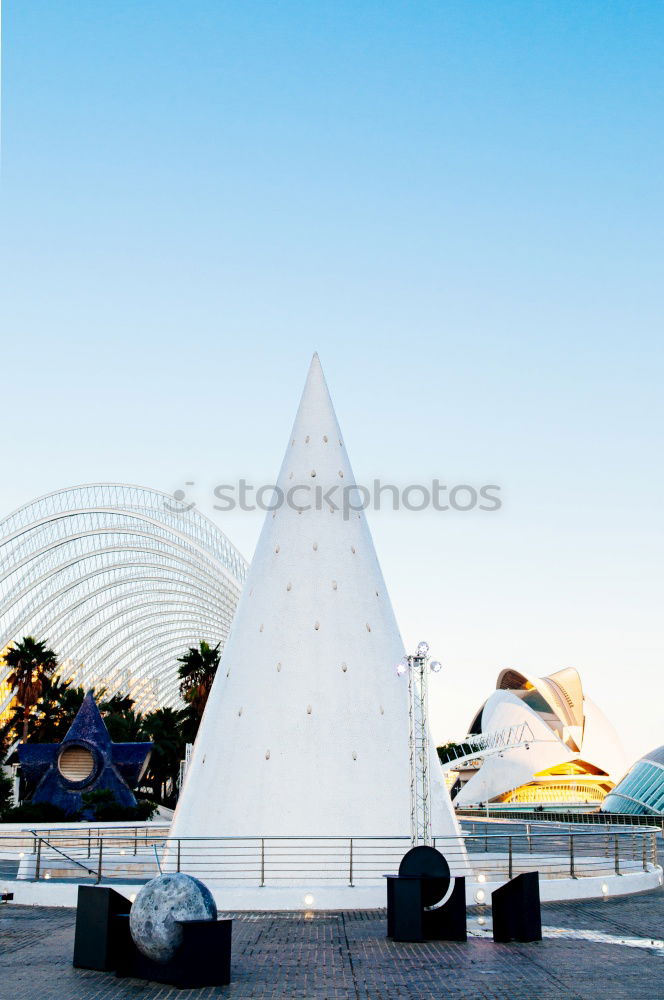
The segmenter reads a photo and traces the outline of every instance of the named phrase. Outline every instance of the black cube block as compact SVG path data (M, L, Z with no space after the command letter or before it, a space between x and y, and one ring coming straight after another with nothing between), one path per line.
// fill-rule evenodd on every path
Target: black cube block
M86 886L80 885L78 889L73 965L76 967L104 971L114 970L120 953L124 946L126 937L117 917L122 914L128 914L131 907L131 902L112 888L97 886Z
M542 940L540 893L538 872L527 872L519 875L491 893L492 904L493 936L495 942L506 942L510 941L529 942Z
M387 876L387 936L396 941L424 941L422 891L420 878L407 878L399 876Z
M441 899L449 886L449 877L444 880L400 876L387 876L387 936L396 941L407 942L421 942L427 940L467 941L465 886L465 877L455 877L453 888L443 904L426 905L424 900L432 898Z
M442 905L433 906L424 910L423 917L423 923L424 939L429 940L467 941L466 898L465 877L453 877L454 885L451 893Z
M213 921L179 921L183 931L182 943L171 960L164 963L155 962L142 954L136 947L128 932L129 916L119 918L126 926L128 940L117 966L117 975L168 984L181 988L197 988L230 984L231 964L232 919L224 919Z

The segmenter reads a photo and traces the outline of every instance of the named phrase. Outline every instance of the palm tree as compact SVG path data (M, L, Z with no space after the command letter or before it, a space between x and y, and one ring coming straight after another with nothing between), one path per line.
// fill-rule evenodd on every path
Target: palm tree
M45 677L43 681L42 692L34 713L31 729L31 741L42 743L56 743L61 741L66 734L83 702L85 692L83 687L74 687L71 680L63 680L59 677Z
M4 663L10 670L7 680L8 685L15 690L22 723L22 741L26 743L29 717L41 698L46 680L51 677L58 665L56 654L43 643L30 635L11 645L4 655Z
M205 641L201 641L198 648L192 646L178 661L181 665L178 672L181 680L180 691L183 698L192 708L199 721L202 717L220 659L220 642L213 648Z
M148 767L147 780L152 787L153 797L162 802L174 802L175 792L180 762L184 756L184 741L182 731L182 719L186 710L179 711L169 708L161 708L146 715L143 720L143 732L154 744Z
M133 709L135 703L133 699L127 695L121 693L117 693L108 698L106 688L102 688L98 693L101 714L107 713L110 715L122 714Z
M143 737L143 731L144 717L133 709L134 700L126 696L116 695L100 704L99 708L112 741L117 743L134 742L140 741Z

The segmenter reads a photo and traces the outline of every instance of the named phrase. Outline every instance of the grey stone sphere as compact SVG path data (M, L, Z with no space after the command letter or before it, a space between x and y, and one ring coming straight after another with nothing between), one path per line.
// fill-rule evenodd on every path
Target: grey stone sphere
M215 902L208 888L198 879L182 873L162 874L148 882L139 892L130 910L130 932L135 945L144 956L156 962L165 963L173 957L183 938L183 931L177 920L206 920L213 921L217 919L217 910Z

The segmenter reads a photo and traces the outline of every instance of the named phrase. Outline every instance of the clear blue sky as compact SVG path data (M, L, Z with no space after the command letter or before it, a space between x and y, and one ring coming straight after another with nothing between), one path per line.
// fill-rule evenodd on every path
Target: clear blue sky
M371 520L378 552L406 641L428 637L447 668L435 685L438 736L460 736L504 665L538 673L575 664L589 692L619 727L631 757L663 742L662 327L664 3L633 0L297 2L5 0L3 34L2 513L50 489L87 481L129 481L172 491L192 479L200 509L211 514L211 485L241 476L270 481L277 472L311 352L321 355L358 479L500 483L505 505L499 513L374 515ZM216 519L249 557L261 520L248 514Z

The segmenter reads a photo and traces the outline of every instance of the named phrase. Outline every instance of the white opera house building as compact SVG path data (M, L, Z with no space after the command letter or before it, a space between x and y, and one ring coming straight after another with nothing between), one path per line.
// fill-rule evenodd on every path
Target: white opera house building
M492 802L516 804L561 804L600 803L625 773L626 763L618 735L603 713L584 691L579 673L574 668L566 668L544 677L528 676L514 669L506 669L499 674L495 690L478 711L469 730L470 735L490 734L519 726L526 734L517 744L459 766L452 792L455 806L475 806Z

